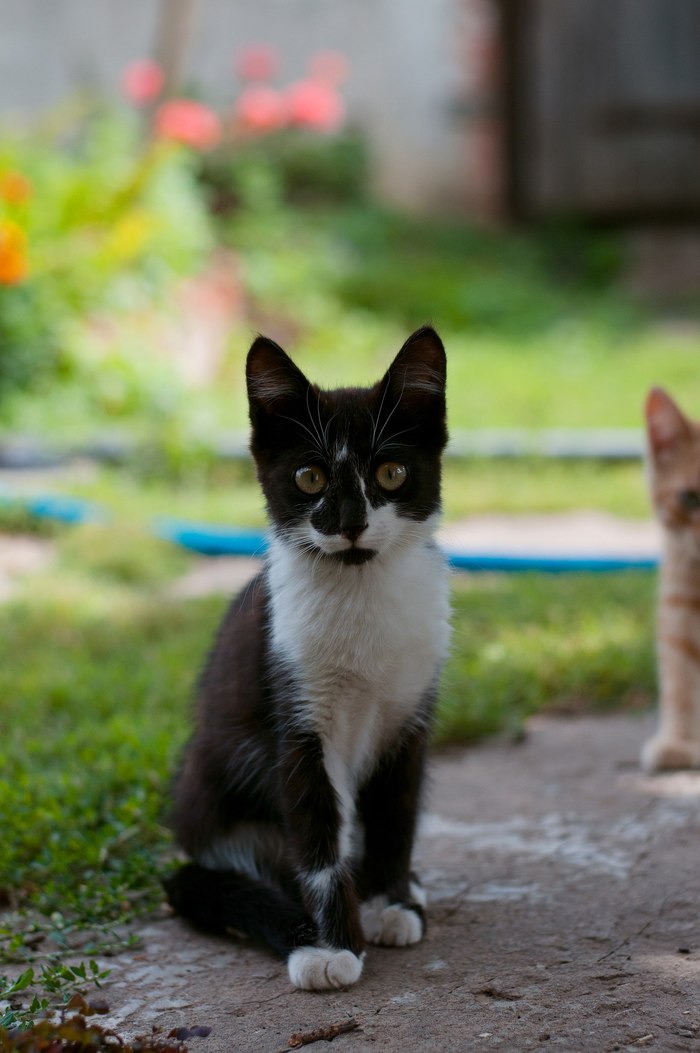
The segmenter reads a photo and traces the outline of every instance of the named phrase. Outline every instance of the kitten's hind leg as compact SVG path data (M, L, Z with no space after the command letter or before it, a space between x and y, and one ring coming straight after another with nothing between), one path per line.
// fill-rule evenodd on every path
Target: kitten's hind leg
M296 948L312 943L318 938L316 925L300 904L281 889L269 883L232 870L211 870L194 863L188 863L163 882L170 905L195 926L209 932L222 933L229 929L234 929L266 944L284 958Z

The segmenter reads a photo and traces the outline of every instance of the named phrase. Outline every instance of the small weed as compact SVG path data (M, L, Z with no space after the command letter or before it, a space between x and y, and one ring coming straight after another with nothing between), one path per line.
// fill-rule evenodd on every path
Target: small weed
M87 985L92 984L99 988L109 974L110 970L101 970L96 961L83 962L73 965L62 964L58 959L42 965L39 973L31 966L12 981L6 976L0 976L0 1001L8 1006L0 1017L0 1028L26 1028L40 1014L44 1014L51 1009L65 1008L74 996L83 994ZM21 999L20 994L27 1000Z

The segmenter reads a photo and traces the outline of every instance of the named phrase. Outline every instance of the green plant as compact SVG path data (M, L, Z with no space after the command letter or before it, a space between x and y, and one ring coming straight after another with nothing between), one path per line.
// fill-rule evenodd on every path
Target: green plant
M0 1017L0 1028L27 1028L38 1015L44 1014L49 1010L68 1006L72 1001L80 1005L83 999L75 997L83 995L86 985L93 984L99 988L111 970L101 970L95 960L68 965L56 959L42 964L39 974L31 965L13 980L0 974L0 1002L6 1002L8 1006ZM19 999L20 994L29 998L26 1002Z
M0 386L38 385L46 377L84 371L88 381L92 364L84 348L76 348L75 335L91 318L96 327L101 316L142 308L163 294L175 277L198 269L212 243L206 212L195 178L193 158L186 150L165 142L144 146L138 122L130 115L96 107L80 109L54 129L46 123L22 134L5 134L0 154ZM12 264L18 253L3 236L3 228L21 230L26 258L23 268ZM109 373L110 361L98 357L100 368ZM19 196L12 180L22 179L23 192ZM121 365L119 354L111 368ZM93 339L92 356L98 345Z

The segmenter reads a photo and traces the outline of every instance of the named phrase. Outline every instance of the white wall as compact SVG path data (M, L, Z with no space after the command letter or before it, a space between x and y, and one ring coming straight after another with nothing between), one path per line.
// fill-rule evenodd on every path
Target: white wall
M466 0L200 0L189 63L191 78L202 86L211 101L223 101L236 90L231 74L233 51L249 42L267 42L279 48L284 57L283 79L293 79L303 71L305 60L318 49L330 48L342 51L352 62L352 76L345 89L351 118L367 132L376 160L376 181L379 191L395 202L428 209L463 199L463 127L452 111L462 92L464 57L461 36ZM151 52L158 18L159 0L0 0L0 118L9 112L37 111L58 101L80 84L113 93L118 90L120 70L131 60Z

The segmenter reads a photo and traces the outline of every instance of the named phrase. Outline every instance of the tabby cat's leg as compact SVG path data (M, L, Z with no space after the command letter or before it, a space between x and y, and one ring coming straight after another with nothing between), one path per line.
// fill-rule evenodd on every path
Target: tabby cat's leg
M357 896L349 864L348 823L352 817L343 814L345 801L332 782L326 769L321 741L316 734L290 733L285 742L280 756L281 798L287 804L284 819L287 842L291 848L304 905L316 924L319 935L319 946L299 947L288 958L289 977L296 987L312 990L346 987L356 982L362 973L364 940L360 924Z
M409 871L426 753L426 729L419 728L404 736L398 749L386 755L361 791L359 801L360 816L365 830L365 851L360 882L364 901L361 910L363 930L368 941L385 946L405 946L419 941L424 934L426 897L418 879Z

